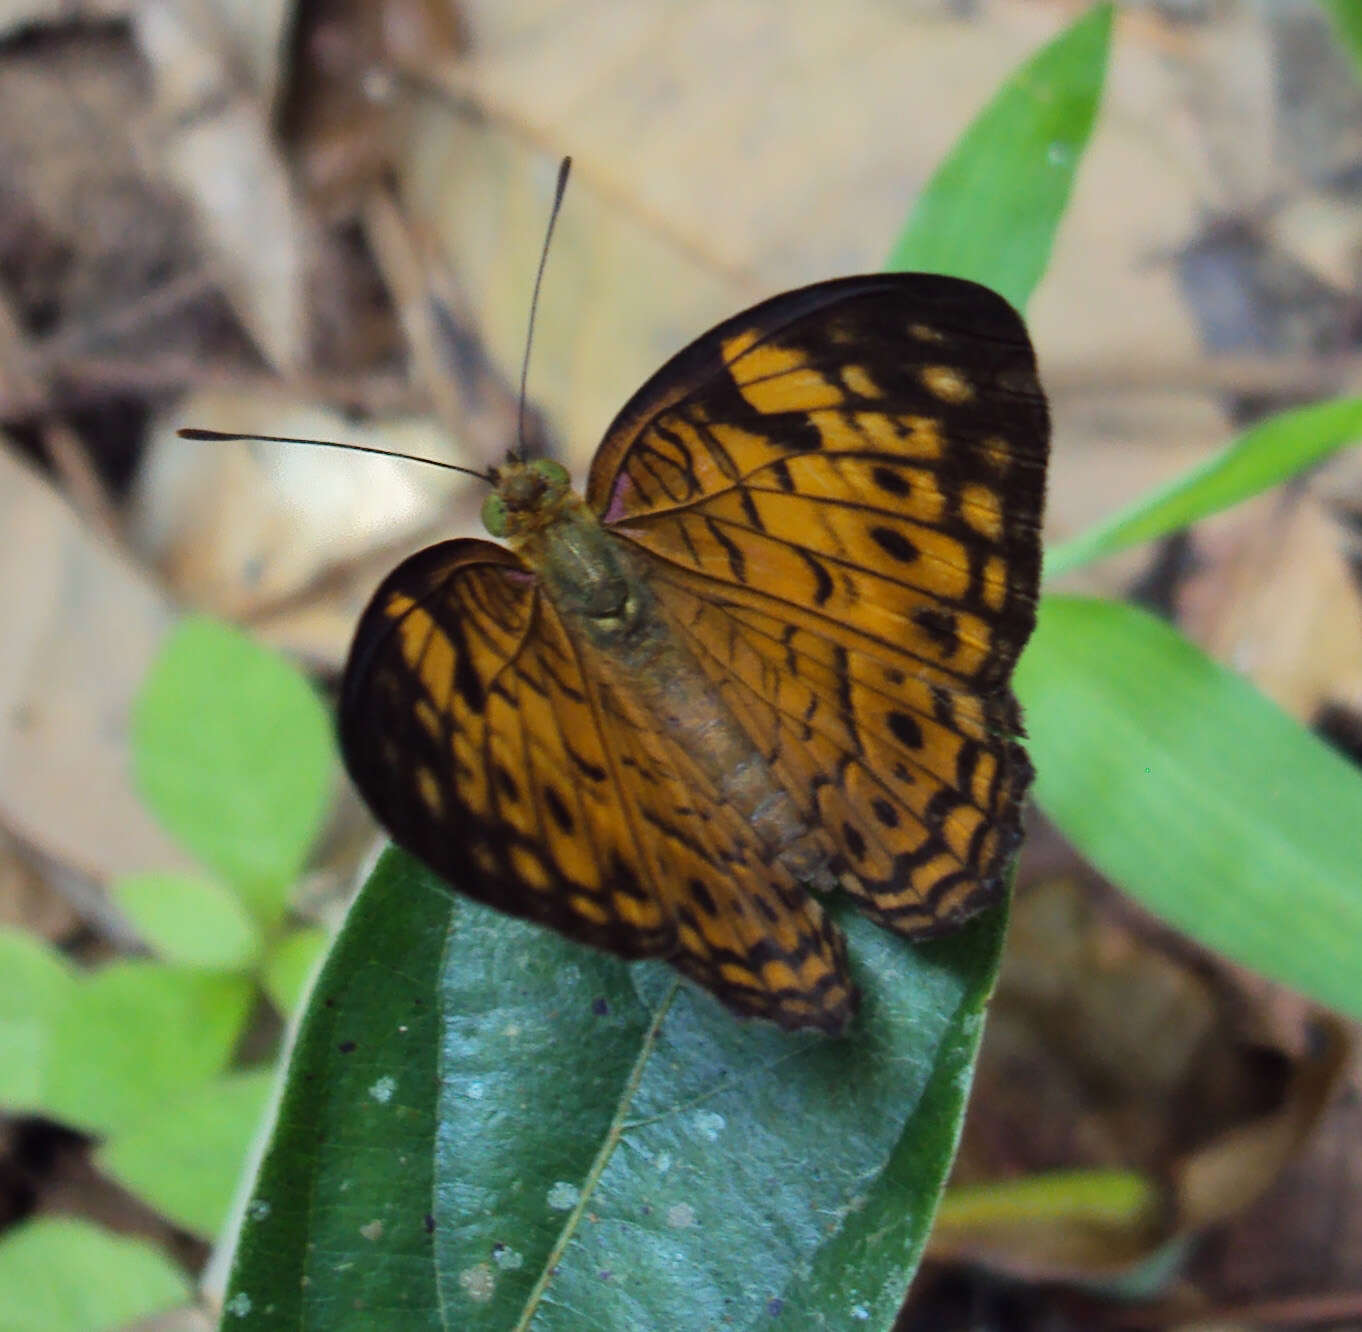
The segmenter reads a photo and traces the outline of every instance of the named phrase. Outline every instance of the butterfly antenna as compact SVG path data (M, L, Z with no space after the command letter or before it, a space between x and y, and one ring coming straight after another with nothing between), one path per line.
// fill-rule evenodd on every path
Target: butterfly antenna
M238 442L253 441L321 446L376 455L424 464L472 476L490 485L496 485L496 476L434 459L370 446L319 439L265 435L228 433L198 428L180 428L176 433L181 439L211 442Z
M519 391L517 421L518 454L522 461L526 452L525 419L528 369L538 303L548 252L554 229L561 207L571 167L571 156L565 156L560 163L555 192L533 289Z

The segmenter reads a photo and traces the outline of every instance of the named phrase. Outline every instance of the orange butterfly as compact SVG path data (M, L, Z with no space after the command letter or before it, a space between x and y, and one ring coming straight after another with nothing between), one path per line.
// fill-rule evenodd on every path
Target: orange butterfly
M720 324L672 359L636 393L604 436L581 499L556 461L509 461L494 474L483 523L511 546L456 539L415 554L384 580L360 622L345 671L339 730L352 780L392 837L462 893L623 957L663 957L739 1013L840 1033L856 1009L843 938L811 891L844 890L870 919L907 938L936 935L999 898L1020 833L1020 807L1031 777L1009 674L1034 625L1049 418L1024 324L1002 298L972 282L915 273L832 280L781 295Z

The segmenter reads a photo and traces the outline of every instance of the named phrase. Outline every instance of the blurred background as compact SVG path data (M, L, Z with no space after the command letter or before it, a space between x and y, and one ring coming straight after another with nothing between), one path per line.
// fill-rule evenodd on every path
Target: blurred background
M511 440L531 288L560 155L575 169L547 267L528 387L532 436L581 476L606 424L647 373L717 319L788 286L878 267L934 164L1020 59L1087 9L1071 0L637 0L0 0L0 921L86 968L147 949L108 888L125 874L190 868L144 807L130 774L128 713L160 644L186 610L218 615L286 653L331 695L362 604L399 556L440 537L476 532L481 488L456 474L331 450L178 441L179 425L366 442L480 468L500 461ZM947 1209L902 1328L1362 1327L1362 1114L1350 1030L1177 937L1112 891L1033 813L1010 941L956 1177L963 1205ZM1062 540L1209 455L1263 414L1362 384L1362 81L1320 7L1305 0L1133 0L1120 6L1105 101L1049 271L1029 315L1055 422L1047 537ZM1354 448L1294 483L1162 543L1109 560L1065 585L1134 599L1163 615L1358 762L1362 760L1362 457ZM24 1106L0 1117L0 1272L7 1228L59 1215L138 1242L190 1283L210 1258L216 1227L158 1203L100 1157L99 1136ZM376 832L336 769L328 827L295 898L296 918L324 928L337 920ZM1076 1167L1126 1172L1158 1200L1119 1218L1057 1204L1042 1223L978 1187ZM277 1049L281 1017L261 1007L237 1054L244 1063ZM0 1013L0 1056L12 1058L21 1012ZM186 1307L157 1326L207 1326L208 1314Z

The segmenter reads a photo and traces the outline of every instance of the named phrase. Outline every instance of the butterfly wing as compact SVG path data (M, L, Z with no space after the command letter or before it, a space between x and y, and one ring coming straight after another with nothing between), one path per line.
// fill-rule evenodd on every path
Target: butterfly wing
M608 663L583 658L590 649L572 640L534 574L514 553L486 541L459 540L429 548L406 561L380 586L358 627L341 691L340 732L346 767L374 813L398 842L458 889L501 910L541 922L572 938L629 957L664 956L737 1010L792 1026L841 1030L854 1008L840 933L699 775L688 770L626 693L610 688Z
M637 393L612 425L590 471L587 502L635 555L666 616L769 761L811 826L824 830L834 870L868 916L899 932L919 937L947 927L996 898L1020 834L1020 806L1031 777L1009 674L1035 623L1048 419L1025 326L1008 304L986 288L957 279L915 273L836 280L782 295L722 324L673 359Z

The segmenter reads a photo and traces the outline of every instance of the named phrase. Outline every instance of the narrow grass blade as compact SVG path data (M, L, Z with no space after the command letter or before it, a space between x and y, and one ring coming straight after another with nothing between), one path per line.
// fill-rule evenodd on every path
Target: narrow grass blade
M1022 310L1043 274L1097 111L1104 81L1113 13L1110 3L1096 6L1014 73L966 131L924 189L886 264L887 269L932 271L971 279L992 287Z
M1301 407L1278 414L1248 430L1221 453L1085 533L1046 552L1045 574L1051 578L1137 543L1161 537L1284 482L1341 447L1362 438L1362 398L1346 398Z
M1321 6L1329 17L1341 44L1362 77L1362 6L1355 0L1320 0Z

